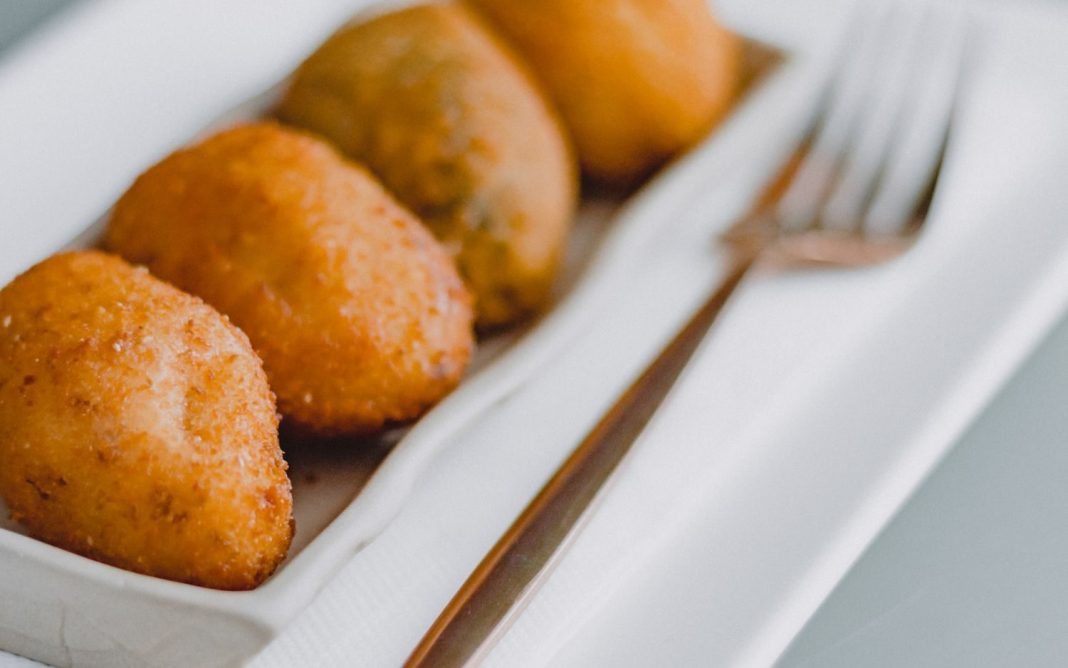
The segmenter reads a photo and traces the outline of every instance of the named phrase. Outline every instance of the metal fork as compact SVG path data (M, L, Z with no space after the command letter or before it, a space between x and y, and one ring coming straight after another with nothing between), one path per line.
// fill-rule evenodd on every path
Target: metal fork
M962 64L966 17L962 3L905 2L898 0L874 3L860 1L843 34L838 59L843 64L830 76L810 130L751 212L721 237L729 260L723 280L675 337L602 418L493 547L436 620L407 661L408 666L455 666L475 664L505 630L509 619L526 602L587 513L589 507L678 379L733 292L755 266L786 268L811 265L858 267L893 259L910 247L921 227L941 163Z

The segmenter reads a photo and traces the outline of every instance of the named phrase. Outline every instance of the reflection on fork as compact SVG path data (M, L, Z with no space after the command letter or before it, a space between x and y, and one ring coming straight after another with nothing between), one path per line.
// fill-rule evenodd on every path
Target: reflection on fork
M836 71L830 77L810 131L749 216L738 222L722 237L731 259L726 276L688 323L598 423L481 562L423 638L408 661L408 666L451 666L475 663L502 633L510 613L536 590L535 584L587 513L587 509L668 394L729 298L754 265L783 268L817 265L856 267L889 260L912 246L924 220L945 147L962 65L966 16L960 0L936 4L890 0L878 3L858 2L855 17L846 25Z

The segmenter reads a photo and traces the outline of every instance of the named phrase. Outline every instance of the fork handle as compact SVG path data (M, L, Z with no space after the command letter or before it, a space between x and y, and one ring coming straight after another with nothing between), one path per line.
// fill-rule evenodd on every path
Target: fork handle
M410 668L468 665L479 657L505 628L513 610L519 611L535 590L539 576L544 576L561 552L561 546L577 533L579 522L590 515L586 511L662 403L726 303L755 262L760 249L735 246L727 274L686 324L633 384L626 389L481 561L423 637L405 664Z

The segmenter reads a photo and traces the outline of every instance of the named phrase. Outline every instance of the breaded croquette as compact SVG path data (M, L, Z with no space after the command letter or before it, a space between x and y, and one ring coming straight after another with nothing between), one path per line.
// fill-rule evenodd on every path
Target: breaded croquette
M353 158L366 164L405 205L424 221L452 253L463 276L476 297L477 324L484 329L518 321L542 308L548 301L575 208L577 168L558 120L522 65L474 12L454 2L438 2L399 10L342 28L300 66L277 111L282 120L323 135Z
M459 382L472 353L473 341L471 299L446 252L417 219L395 202L365 170L347 161L321 139L272 123L256 123L225 131L171 155L141 175L115 206L106 234L106 244L132 262L146 264L154 274L198 296L229 316L248 336L262 360L284 418L298 428L324 436L374 432L385 424L415 419Z
M706 0L469 0L508 36L545 86L558 107L576 145L583 169L593 180L614 185L630 185L682 149L695 142L725 115L736 94L742 71L742 40L724 29L710 14Z
M221 589L250 589L264 580L284 558L292 536L292 502L286 464L278 444L276 407L262 368L245 335L206 304L109 255L94 251L56 255L22 274L0 292L0 493L16 519L42 540L107 563L141 573Z

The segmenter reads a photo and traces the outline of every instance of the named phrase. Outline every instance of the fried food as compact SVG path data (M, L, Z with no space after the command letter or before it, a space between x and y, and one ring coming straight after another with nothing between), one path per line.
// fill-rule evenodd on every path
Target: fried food
M57 255L22 274L0 292L0 490L14 517L42 540L113 565L146 574L221 589L250 589L264 580L284 558L292 536L291 491L278 438L274 399L260 364L246 337L212 308L114 257L94 251Z
M705 0L532 0L469 0L508 36L547 88L573 137L584 171L596 181L627 186L706 133L729 109L740 81L742 42L712 19Z
M258 123L224 131L195 146L174 153L142 175L116 204L106 234L106 244L133 262L147 265L153 273L204 299L225 314L246 333L262 360L282 413L297 429L323 435L342 435L374 431L387 423L414 419L453 388L461 378L473 349L471 300L448 255L422 225L391 198L371 176L315 137L271 123Z
M282 120L324 135L350 156L366 164L401 201L415 212L450 249L475 298L479 327L492 327L515 322L543 307L549 297L575 207L577 169L559 123L523 67L472 11L458 4L449 2L416 6L342 28L301 65L277 111Z

